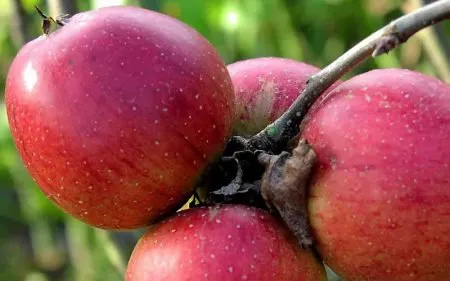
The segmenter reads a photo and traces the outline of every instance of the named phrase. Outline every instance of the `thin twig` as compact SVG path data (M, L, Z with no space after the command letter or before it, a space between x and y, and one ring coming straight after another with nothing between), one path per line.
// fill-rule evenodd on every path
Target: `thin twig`
M289 140L296 136L300 132L299 125L312 105L322 93L341 77L371 56L376 56L388 52L400 44L405 42L415 33L424 28L446 19L450 19L450 0L441 0L426 6L410 14L404 16L392 22L388 25L374 33L345 53L335 61L318 73L310 78L306 88L286 112L274 122L249 140L246 145L248 149L254 150L259 149L267 151L278 152L284 148Z

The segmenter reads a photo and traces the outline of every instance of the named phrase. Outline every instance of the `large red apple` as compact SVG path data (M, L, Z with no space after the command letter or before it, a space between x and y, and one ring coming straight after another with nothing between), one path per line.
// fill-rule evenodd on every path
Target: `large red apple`
M309 115L303 136L310 142L318 157L318 167L312 183L309 207L311 220L319 251L326 263L348 281L437 281L450 280L450 86L438 80L409 70L387 69L372 71L355 77L340 85Z
M235 89L236 118L233 127L234 134L249 137L259 132L284 113L306 87L307 80L314 74L320 70L317 67L301 62L290 59L271 57L265 58L257 58L236 62L227 66Z
M221 151L230 132L234 109L234 97L231 81L225 65L213 47L196 31L174 19L164 15L135 7L112 7L76 14L68 24L48 36L42 36L24 46L13 62L8 75L6 89L7 112L13 136L24 163L35 180L48 196L66 211L87 223L104 228L133 228L145 225L161 215L180 206L189 196L203 168Z
M130 259L126 277L126 281L176 281L199 280L224 281L246 280L271 281L275 280L284 281L317 281L326 280L326 275L322 264L317 260L312 251L300 248L295 239L285 227L266 212L259 209L237 205L219 205L217 206L198 208L180 212L175 216L151 228L141 239L137 245Z

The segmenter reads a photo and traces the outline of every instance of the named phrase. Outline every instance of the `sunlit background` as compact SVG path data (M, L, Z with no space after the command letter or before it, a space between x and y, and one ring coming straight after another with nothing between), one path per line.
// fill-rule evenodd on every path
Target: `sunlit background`
M40 18L32 6L37 5L53 16L65 13L74 13L103 6L128 4L140 6L165 13L178 18L196 29L212 42L227 63L249 58L265 56L276 56L296 59L321 67L326 66L346 50L368 35L397 17L418 7L421 1L367 0L179 0L90 0L66 1L0 0L0 128L0 281L24 280L29 281L79 281L122 280L127 261L134 244L142 232L113 233L94 229L69 217L50 203L32 181L20 162L10 135L3 101L5 81L9 65L20 47L26 42L40 35ZM448 60L450 52L448 39L450 34L448 25L441 25L434 29L422 32L409 40L406 44L389 54L367 62L346 77L375 68L398 67L412 69L450 82ZM337 276L331 275L331 280L338 280Z

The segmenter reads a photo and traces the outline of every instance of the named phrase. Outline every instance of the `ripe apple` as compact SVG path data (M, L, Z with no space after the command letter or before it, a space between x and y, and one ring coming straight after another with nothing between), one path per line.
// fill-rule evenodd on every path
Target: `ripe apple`
M309 207L312 225L320 254L328 265L347 281L404 281L408 280L423 281L449 280L450 274L450 86L436 79L412 71L396 69L373 70L355 77L343 83L331 92L323 102L311 112L306 121L303 136L310 142L318 157L318 166L311 185Z
M232 84L225 65L213 47L197 32L173 18L140 8L122 6L99 9L78 14L72 17L69 23L48 36L42 36L25 45L14 60L7 77L6 102L11 131L23 161L30 173L48 197L72 215L93 226L111 229L129 229L146 225L158 217L182 205L192 192L194 185L205 166L221 152L231 131L231 124L234 117L234 97Z
M183 211L165 221L152 227L139 241L130 259L126 276L126 281L148 281L152 280L167 281L203 280L220 281L250 280L267 281L279 280L284 281L317 281L326 280L326 275L322 264L316 258L311 250L303 249L298 246L296 240L286 228L264 210L240 205L217 205L215 206L196 208Z
M317 67L301 62L289 59L273 57L257 58L236 62L227 66L235 89L236 120L233 126L234 134L242 136L249 137L259 132L284 113L306 87L307 80L314 74L320 70Z

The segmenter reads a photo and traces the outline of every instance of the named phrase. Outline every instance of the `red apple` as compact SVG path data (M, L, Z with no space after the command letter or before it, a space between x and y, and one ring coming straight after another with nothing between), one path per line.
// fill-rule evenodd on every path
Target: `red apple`
M274 57L258 58L241 61L228 65L228 69L235 89L236 120L233 126L234 134L249 137L259 132L284 113L306 87L307 80L314 74L320 70L314 66L294 60Z
M303 135L310 142L318 157L318 166L312 182L309 209L319 252L326 263L347 281L407 281L441 281L450 279L450 86L436 79L412 71L396 69L374 70L353 78L341 84L309 115Z
M286 228L264 210L237 205L219 205L217 206L197 208L180 212L175 216L151 228L141 239L137 245L130 259L126 276L126 281L148 281L152 280L169 281L204 280L219 281L251 280L266 281L317 281L326 280L326 276L323 266L316 258L311 250L303 249L297 246L297 242Z
M146 225L161 215L180 206L189 197L202 170L222 150L229 135L234 114L234 98L232 84L225 65L213 47L199 34L189 27L170 17L143 9L123 6L95 10L74 15L68 24L48 36L42 36L24 46L15 59L8 74L6 89L7 112L13 136L21 156L30 173L48 197L69 213L85 222L102 228L125 229Z

